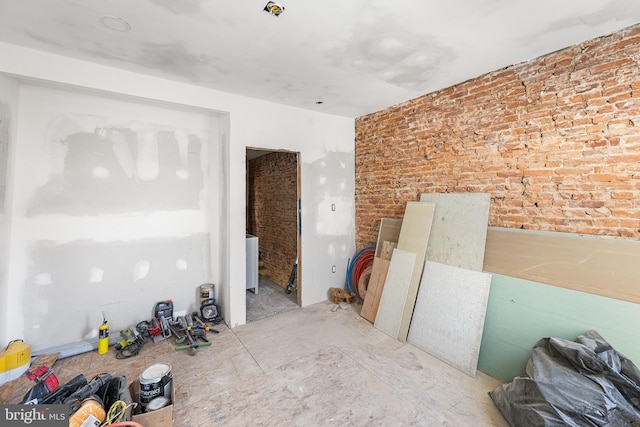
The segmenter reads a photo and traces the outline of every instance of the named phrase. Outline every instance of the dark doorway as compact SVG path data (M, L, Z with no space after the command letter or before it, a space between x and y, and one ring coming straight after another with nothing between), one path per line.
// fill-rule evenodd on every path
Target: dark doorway
M299 175L298 154L293 152L247 149L247 206L246 219L247 239L257 238L258 254L258 281L256 286L247 277L247 322L299 307L300 302L299 237L299 217L298 213L299 187ZM247 260L251 259L250 246L248 239L248 249ZM293 268L297 269L293 283L291 280Z

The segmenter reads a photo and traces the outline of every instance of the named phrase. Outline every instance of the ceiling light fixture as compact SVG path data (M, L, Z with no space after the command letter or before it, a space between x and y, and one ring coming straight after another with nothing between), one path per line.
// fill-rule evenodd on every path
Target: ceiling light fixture
M269 1L263 10L271 14L271 15L278 16L282 13L284 12L284 7L281 5L275 2L271 1Z
M103 25L109 29L120 32L129 32L131 29L131 25L126 21L118 17L110 16L105 15L105 16L100 17L100 20Z

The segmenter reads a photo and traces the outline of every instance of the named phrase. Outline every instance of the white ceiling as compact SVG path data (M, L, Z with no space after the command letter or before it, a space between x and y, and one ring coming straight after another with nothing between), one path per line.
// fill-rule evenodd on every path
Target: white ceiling
M539 56L640 22L640 0L628 0L280 0L285 12L277 17L262 11L268 0L0 0L0 41L24 46L147 74L294 106L350 117L358 117L506 66L529 60ZM100 21L104 15L122 18L131 25L129 33L109 30Z

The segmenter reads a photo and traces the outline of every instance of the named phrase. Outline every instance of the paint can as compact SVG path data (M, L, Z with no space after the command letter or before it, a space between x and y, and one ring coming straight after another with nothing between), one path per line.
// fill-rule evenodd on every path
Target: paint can
M215 285L213 284L202 284L199 288L199 292L200 304L204 301L208 299L214 299L214 293Z
M166 363L157 363L146 368L140 375L139 381L140 385L140 401L142 412L147 412L148 405L155 399L159 397L163 397L167 399L167 404L171 403L172 389L172 369L170 364Z

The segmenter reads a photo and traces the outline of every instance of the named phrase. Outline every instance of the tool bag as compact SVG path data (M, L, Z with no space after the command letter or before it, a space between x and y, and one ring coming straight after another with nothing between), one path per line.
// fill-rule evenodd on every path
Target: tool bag
M59 382L57 377L49 367L45 366L40 366L40 367L25 374L29 380L35 381L36 383L25 395L23 399L20 403L25 404L39 404L45 396L56 390L59 386Z

